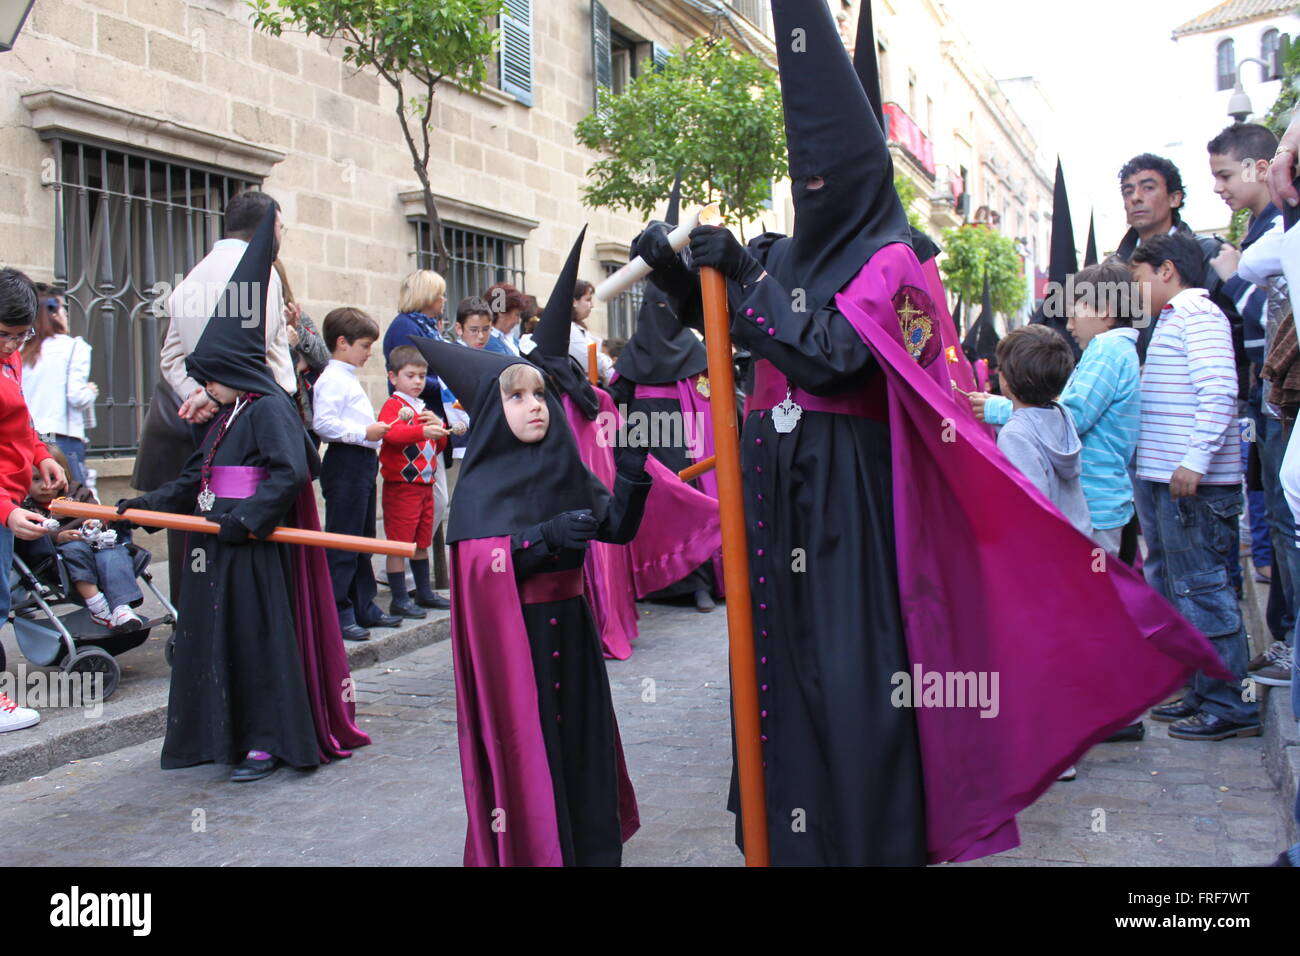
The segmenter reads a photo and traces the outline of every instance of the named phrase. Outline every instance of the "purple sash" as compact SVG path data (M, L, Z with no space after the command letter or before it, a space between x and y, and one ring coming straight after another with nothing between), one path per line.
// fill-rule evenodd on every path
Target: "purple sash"
M213 466L211 470L210 489L216 497L230 499L245 499L253 496L256 492L258 485L269 476L269 472L261 467L238 466Z
M584 583L582 568L576 568L571 570L530 575L519 583L519 595L521 604L534 604L565 600L583 595Z
M668 385L649 385L637 383L635 391L635 399L678 399L679 395L676 384Z
M792 390L792 400L804 410L858 416L882 422L887 420L888 410L882 385L877 378L868 388L827 396L817 396L798 388ZM781 403L786 397L787 380L770 361L759 359L755 365L755 381L753 393L746 400L744 411L746 416L752 411L769 409Z

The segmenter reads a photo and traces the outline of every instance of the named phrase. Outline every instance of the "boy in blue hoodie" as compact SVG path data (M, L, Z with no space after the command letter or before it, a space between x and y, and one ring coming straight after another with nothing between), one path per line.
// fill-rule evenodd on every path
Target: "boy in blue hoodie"
M1092 523L1080 481L1082 444L1070 415L1056 401L1073 371L1073 358L1067 342L1056 332L1045 325L1030 325L1012 331L998 343L997 354L1002 389L1014 410L998 435L998 446L1016 468L1024 474L1082 534L1092 535Z
M1082 441L1081 482L1093 528L1092 539L1113 554L1119 554L1123 530L1134 514L1133 489L1128 470L1137 445L1141 412L1140 370L1136 349L1138 331L1132 327L1133 301L1130 270L1123 263L1113 259L1081 270L1073 277L1074 302L1067 328L1082 349L1082 357L1061 394L1059 402L1069 412ZM1005 425L1013 413L1010 399L981 395L972 401L978 414L981 408L984 420L994 425Z

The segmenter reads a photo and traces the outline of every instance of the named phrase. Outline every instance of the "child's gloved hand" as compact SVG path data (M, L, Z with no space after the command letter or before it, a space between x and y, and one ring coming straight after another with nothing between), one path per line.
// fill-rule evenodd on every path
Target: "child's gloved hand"
M548 547L553 550L567 549L578 550L585 549L597 533L599 525L592 512L588 509L562 513L542 525L543 537Z
M219 541L226 544L245 544L249 539L249 529L231 513L225 513L213 518L220 526L220 530L217 535Z

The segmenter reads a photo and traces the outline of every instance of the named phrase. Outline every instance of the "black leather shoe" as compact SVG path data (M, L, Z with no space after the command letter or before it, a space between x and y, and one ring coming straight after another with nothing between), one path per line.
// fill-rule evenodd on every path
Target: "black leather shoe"
M405 619L416 620L423 620L427 618L427 614L410 602L398 603L395 602L390 605L389 611L390 615Z
M376 618L366 622L365 627L374 627L397 628L402 626L402 618L389 614L381 614Z
M449 610L451 606L450 601L442 597L431 591L429 596L422 595L416 590L409 591L409 593L415 604L421 607L443 610Z
M1171 723L1168 736L1180 739L1217 741L1233 737L1251 737L1260 735L1261 726L1258 722L1246 723L1236 723L1205 712L1200 712L1188 718Z
M342 628L342 635L344 640L360 642L361 641L366 641L370 638L370 633L367 629L356 624L352 624Z
M1170 722L1190 717L1198 713L1197 709L1187 704L1181 699L1155 707L1151 711L1150 716L1154 721Z
M1145 736L1145 727L1142 721L1123 727L1102 742L1130 742L1141 741Z
M264 778L275 772L281 765L279 758L273 756L260 760L247 758L234 768L229 780L234 783L256 781Z

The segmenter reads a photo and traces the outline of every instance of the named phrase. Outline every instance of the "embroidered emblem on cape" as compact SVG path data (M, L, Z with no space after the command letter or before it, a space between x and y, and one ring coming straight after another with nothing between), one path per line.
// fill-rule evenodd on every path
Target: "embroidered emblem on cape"
M932 303L924 292L912 286L902 286L892 300L900 326L904 344L911 356L923 367L928 366L941 352L941 341L936 334Z
M709 380L705 375L701 374L697 378L695 387L697 391L704 399L709 400L711 393L711 388Z

